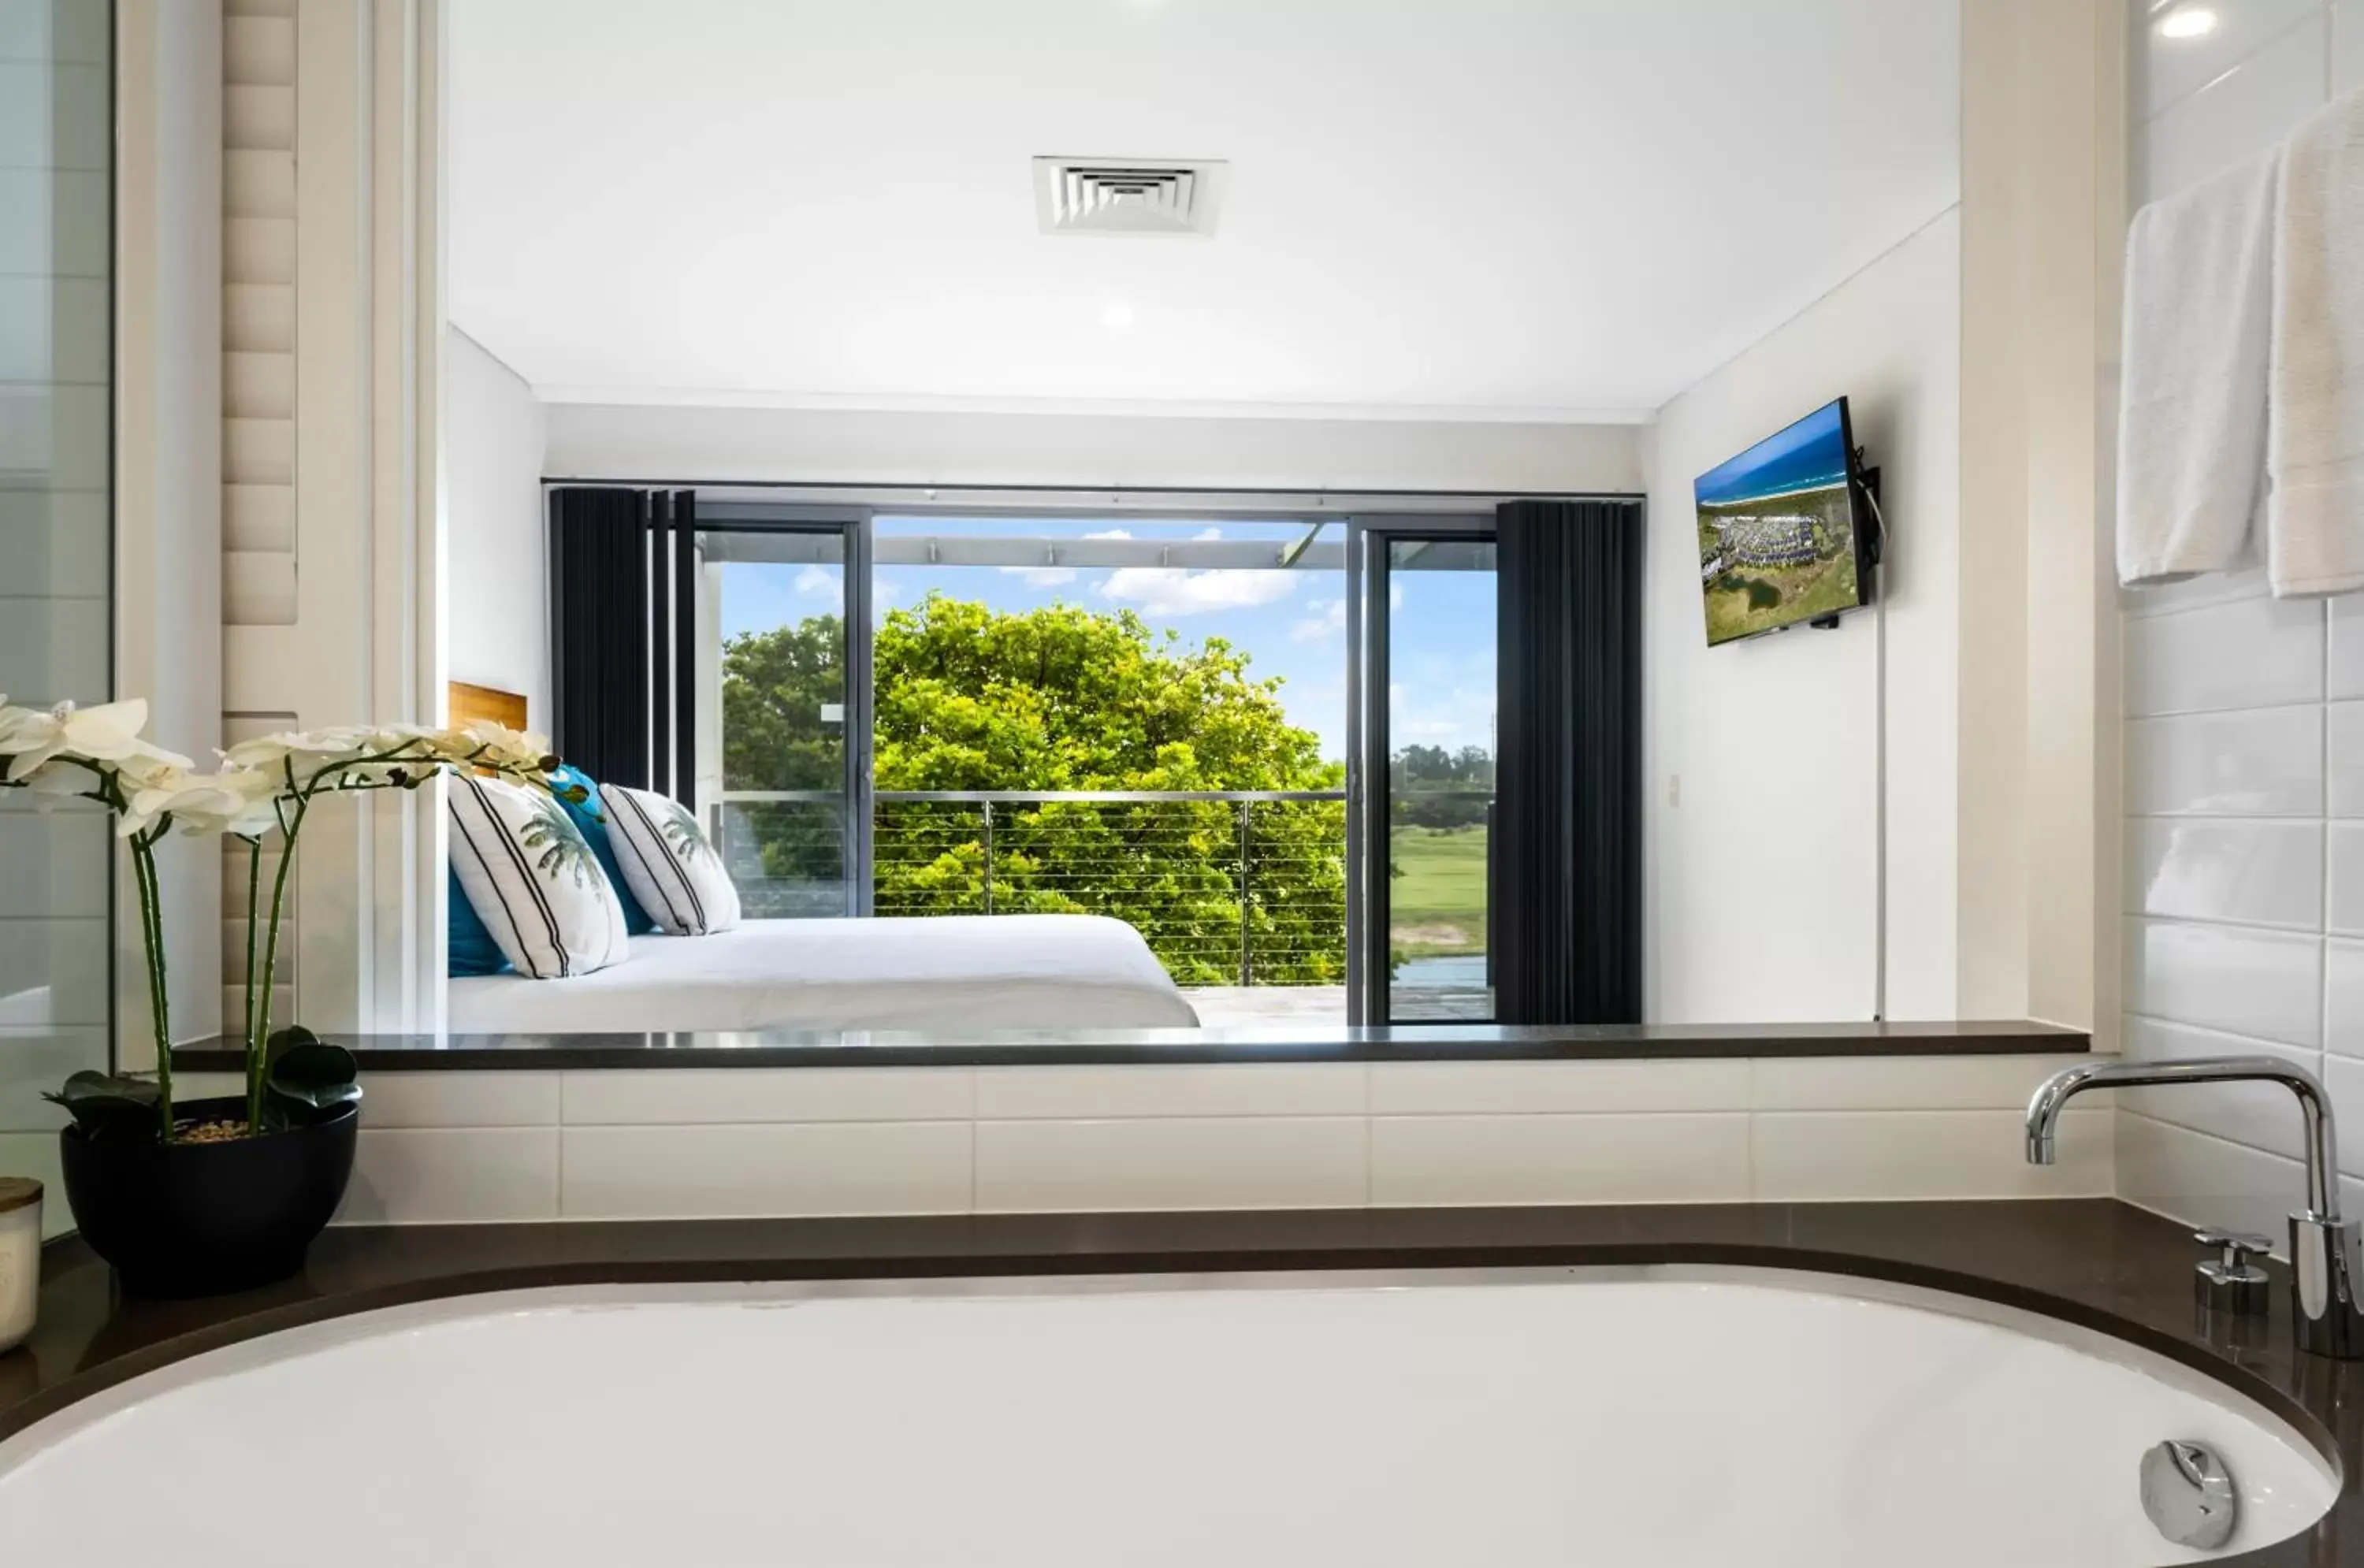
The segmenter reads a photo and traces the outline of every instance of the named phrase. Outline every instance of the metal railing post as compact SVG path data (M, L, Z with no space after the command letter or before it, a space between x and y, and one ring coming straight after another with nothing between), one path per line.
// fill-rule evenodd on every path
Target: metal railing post
M1239 802L1239 852L1240 953L1239 965L1240 985L1244 988L1253 985L1250 886L1252 859L1250 824L1253 802L1243 799Z
M994 820L993 803L989 800L981 803L983 827L982 844L984 862L984 914L990 915L994 913Z

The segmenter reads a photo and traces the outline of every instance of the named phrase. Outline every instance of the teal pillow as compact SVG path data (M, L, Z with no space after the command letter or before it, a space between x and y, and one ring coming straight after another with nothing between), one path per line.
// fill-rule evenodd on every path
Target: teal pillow
M577 784L587 792L585 799L579 804L562 795L558 798L585 839L616 893L623 909L629 935L651 934L660 928L634 895L622 872L612 845L597 784L577 768L564 764L550 776L559 789Z
M452 977L485 976L510 972L511 966L469 899L456 875L447 865L448 893L447 943L447 973Z

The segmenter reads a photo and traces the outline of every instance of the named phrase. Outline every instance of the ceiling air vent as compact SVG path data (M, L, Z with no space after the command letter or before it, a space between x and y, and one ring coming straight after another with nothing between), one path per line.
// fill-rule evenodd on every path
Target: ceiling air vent
M1212 234L1226 164L1221 161L1177 161L1045 157L1033 160L1041 231L1052 235L1203 236Z

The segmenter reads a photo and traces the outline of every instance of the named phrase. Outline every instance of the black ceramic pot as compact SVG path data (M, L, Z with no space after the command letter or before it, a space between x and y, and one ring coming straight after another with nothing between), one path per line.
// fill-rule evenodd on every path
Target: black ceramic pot
M333 1215L345 1191L355 1153L360 1106L350 1103L318 1123L233 1142L160 1144L142 1140L90 1139L71 1125L61 1132L65 1195L83 1240L116 1268L128 1293L183 1298L251 1288L299 1273L309 1245ZM183 1118L243 1120L244 1100L229 1097L182 1102L174 1109Z

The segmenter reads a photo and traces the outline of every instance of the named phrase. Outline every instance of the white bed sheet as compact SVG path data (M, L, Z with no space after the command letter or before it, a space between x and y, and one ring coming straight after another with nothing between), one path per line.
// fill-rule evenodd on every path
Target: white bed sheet
M453 1031L579 1033L772 1029L975 1030L1029 1029L1189 1027L1199 1018L1133 927L1102 916L1031 916L754 920L720 934L691 938L635 936L627 961L587 975L549 982L511 975L455 978L449 983L449 1026Z

